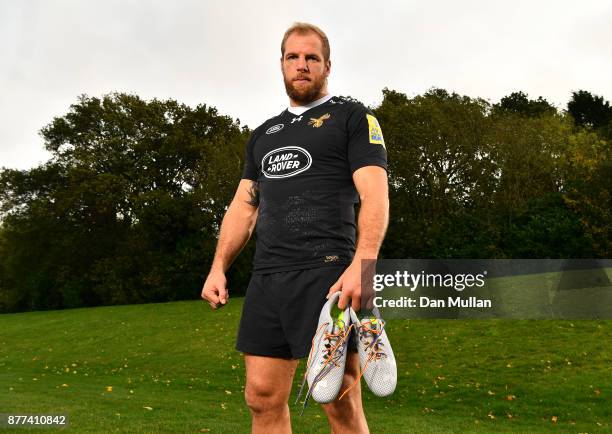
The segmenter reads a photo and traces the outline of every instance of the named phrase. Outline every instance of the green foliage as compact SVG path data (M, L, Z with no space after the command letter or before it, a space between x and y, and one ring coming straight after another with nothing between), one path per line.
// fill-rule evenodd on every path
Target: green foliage
M385 89L383 103L375 111L383 129L389 157L391 210L393 217L388 231L394 235L385 245L384 255L398 257L412 257L424 255L431 257L446 256L448 239L443 236L446 226L450 225L466 208L475 207L491 194L491 184L482 180L482 174L493 170L489 144L484 140L488 122L487 118L488 104L483 100L464 97L439 89L435 89L409 100L405 95Z
M240 177L249 130L205 104L192 108L174 101L143 100L132 94L111 94L100 98L81 96L65 115L56 118L40 131L46 148L54 155L50 161L26 171L4 168L0 173L0 312L189 299L197 298L214 253L219 225ZM374 111L382 126L389 158L391 217L382 257L461 258L516 258L609 257L612 250L611 233L612 142L594 114L609 108L602 98L575 92L569 113L559 113L541 97L533 101L520 91L509 95L496 104L435 88L414 97L384 88L382 102ZM228 273L231 294L242 294L250 277L251 241Z
M391 209L391 220L383 251L385 257L453 258L604 257L609 253L610 235L605 222L610 216L609 179L610 156L608 143L581 129L576 130L570 117L547 108L537 112L539 101L529 101L523 93L515 94L492 108L486 101L448 93L442 89L434 89L413 98L385 88L383 102L375 111L383 129L389 157ZM509 109L518 101L524 101L530 109Z
M505 229L503 240L503 246L504 250L512 251L514 256L522 258L590 258L593 254L593 248L582 226L574 213L564 203L562 195L558 193L550 193L542 197L530 199L525 211L515 216Z
M174 101L144 101L134 95L112 94L101 98L81 96L66 115L56 118L41 131L46 149L53 153L52 161L29 171L5 169L0 175L4 253L0 309L45 309L89 305L144 302L192 298L198 295L214 251L215 237L226 206L230 201L241 172L243 148L249 131L227 116L219 115L214 108L203 105L192 108Z
M572 97L567 105L568 112L572 115L577 125L594 127L596 129L607 127L612 120L612 108L609 103L601 96L595 95L583 90L580 90L576 92L572 92Z
M512 113L530 117L535 117L547 114L556 114L556 108L540 95L537 100L532 100L528 98L528 95L521 91L518 92L514 92L509 95L502 98L498 104L493 105L493 111L500 113Z
M600 136L591 131L579 130L576 134L572 135L566 156L569 175L563 198L567 206L580 216L580 223L584 229L584 233L592 245L595 256L604 258L608 258L612 253L612 234L610 226L612 219L612 196L611 192L612 182L612 141L603 140Z

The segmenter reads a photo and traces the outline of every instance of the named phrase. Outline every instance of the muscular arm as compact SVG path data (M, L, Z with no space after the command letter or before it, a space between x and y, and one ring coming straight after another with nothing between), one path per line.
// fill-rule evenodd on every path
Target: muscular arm
M367 166L355 171L353 178L355 185L360 197L361 204L358 219L358 228L356 252L354 260L369 259L376 259L385 236L388 224L389 211L388 185L386 172L383 168L376 166Z
M202 289L201 297L209 302L214 310L227 303L228 293L225 273L250 238L255 226L259 203L259 194L256 181L241 179L235 195L226 212L221 225L219 238L211 269Z
M338 280L330 289L328 296L333 292L343 291L338 303L339 308L344 309L350 303L355 311L361 310L361 259L376 259L385 235L388 224L389 211L388 187L386 170L378 166L366 166L354 171L353 178L361 203L358 219L358 228L356 252L352 262Z
M245 245L251 236L255 225L259 202L259 194L256 182L248 179L242 179L240 182L234 197L224 217L221 225L219 238L213 262L211 269L218 270L225 273L233 261Z

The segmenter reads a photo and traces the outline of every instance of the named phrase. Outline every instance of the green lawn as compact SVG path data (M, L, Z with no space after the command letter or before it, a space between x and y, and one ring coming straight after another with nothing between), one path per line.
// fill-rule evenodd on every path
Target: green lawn
M0 315L0 413L68 413L71 432L215 432L247 433L250 429L248 410L243 403L244 362L233 346L243 298L232 298L228 306L215 313L205 303L197 301L107 307ZM612 432L612 321L406 320L390 320L387 329L398 360L399 385L393 397L379 400L368 392L363 397L372 433L505 432ZM329 432L323 412L314 402L301 417L293 410L292 421L295 433ZM304 367L302 362L295 383L299 383Z

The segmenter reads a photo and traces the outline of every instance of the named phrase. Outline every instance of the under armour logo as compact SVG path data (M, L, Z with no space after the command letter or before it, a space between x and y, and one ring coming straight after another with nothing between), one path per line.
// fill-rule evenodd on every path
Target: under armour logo
M294 117L291 122L292 123L296 122L297 121L299 122L302 118L304 116L300 115L299 117Z

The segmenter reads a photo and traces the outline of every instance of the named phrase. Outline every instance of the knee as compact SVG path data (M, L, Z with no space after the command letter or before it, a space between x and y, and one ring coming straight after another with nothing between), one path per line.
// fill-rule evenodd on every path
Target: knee
M324 405L326 413L331 417L340 418L346 418L351 416L358 410L359 406L356 397L349 392L340 399L336 399L329 403Z
M342 386L338 396L335 400L325 405L325 409L327 414L333 417L346 417L355 413L361 408L361 388L357 376L352 373L345 373ZM348 390L343 396L343 392L348 389Z
M260 414L282 412L287 405L286 398L269 386L256 381L252 381L247 383L245 390L245 401L250 410L254 414Z

